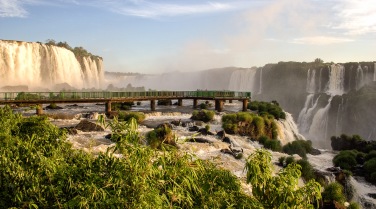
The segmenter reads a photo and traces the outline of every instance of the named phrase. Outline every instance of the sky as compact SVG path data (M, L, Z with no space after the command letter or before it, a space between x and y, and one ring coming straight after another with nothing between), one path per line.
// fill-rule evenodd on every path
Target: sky
M317 58L330 62L340 63L347 62L376 61L376 5L373 0L214 0L208 1L202 0L37 0L0 0L0 39L36 42L44 42L48 39L65 42L74 47L81 46L93 54L103 57L105 70L115 72L134 72L151 74L178 71L183 72L233 66L246 68L284 61L310 62Z

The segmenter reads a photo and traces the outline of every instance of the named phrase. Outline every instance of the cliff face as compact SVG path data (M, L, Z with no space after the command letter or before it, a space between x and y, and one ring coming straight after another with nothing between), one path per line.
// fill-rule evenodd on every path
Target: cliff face
M83 57L79 60L72 51L65 49L65 48L38 43L0 40L0 76L1 86L10 86L25 85L29 87L29 90L38 89L53 89L56 84L64 83L68 83L69 85L79 89L84 88L101 88L104 79L102 65L102 59L95 57Z
M277 64L269 64L259 68L227 68L187 73L178 72L160 75L148 75L128 76L121 80L123 85L144 86L148 89L167 90L193 90L200 89L246 91L251 91L253 100L271 101L276 99L285 111L291 113L298 126L299 130L307 139L311 139L314 145L324 148L330 148L330 137L344 133L349 135L358 134L367 140L376 140L376 131L374 127L376 123L376 114L373 109L376 105L376 63L372 62L334 64L287 62L281 62Z

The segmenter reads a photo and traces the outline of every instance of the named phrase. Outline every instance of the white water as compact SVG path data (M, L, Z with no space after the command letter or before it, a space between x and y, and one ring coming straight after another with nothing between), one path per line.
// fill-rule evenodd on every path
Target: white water
M320 69L319 78L319 88L318 92L321 92L322 90L322 72L323 68Z
M0 80L2 86L7 86L26 85L32 90L39 90L48 88L51 89L57 84L66 83L76 88L100 88L103 79L102 64L101 58L95 61L90 58L84 58L85 65L82 69L80 64L72 52L62 47L50 46L38 43L7 41L0 40L0 54L2 58L0 61Z
M286 119L284 120L278 120L276 121L278 126L278 138L281 142L282 145L284 145L290 142L297 140L305 140L305 137L299 133L297 125L296 125L292 116L290 113L285 112L286 116Z
M344 79L345 69L343 65L337 64L333 64L332 66L331 64L330 71L328 84L328 88L326 92L326 93L330 95L341 95L345 93L344 84Z
M306 89L307 93L315 93L316 89L316 83L315 79L316 75L316 71L317 70L313 69L314 70L308 69L307 80L307 84Z
M262 94L262 87L263 81L262 83L263 75L263 68L261 68L260 71L260 76L259 85L259 89L258 94Z
M330 149L331 149L330 140L327 139L327 134L328 122L329 116L328 118L328 113L331 105L331 101L333 97L330 97L326 106L325 107L318 110L313 118L312 123L309 129L308 135L309 137L312 141L313 146L321 148Z
M255 83L256 79L255 76L257 72L257 69L253 68L249 69L243 70L237 70L232 73L230 78L229 89L229 90L236 91L248 91L255 92ZM261 91L261 85L260 83L260 87L259 91Z
M320 96L317 98L315 102L314 101L313 103L315 94L308 94L307 97L304 108L302 110L299 115L298 121L298 125L300 132L304 133L308 133L313 119L314 115Z

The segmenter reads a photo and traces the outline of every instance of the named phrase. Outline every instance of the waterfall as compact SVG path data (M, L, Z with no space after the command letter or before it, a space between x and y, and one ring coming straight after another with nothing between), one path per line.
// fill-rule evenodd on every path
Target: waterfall
M236 91L249 91L254 92L255 77L257 70L258 69L248 69L244 70L237 70L232 73L230 78L229 89L229 90Z
M313 145L322 148L330 149L330 142L327 138L328 121L329 117L328 115L330 107L331 107L331 103L333 96L329 98L327 105L323 108L319 109L313 118L312 123L309 129L308 135L309 137L312 141Z
M300 134L292 116L290 113L285 112L286 116L286 119L282 120L278 120L276 121L278 125L279 130L278 135L279 138L277 138L281 141L282 145L284 145L290 142L297 140L301 140L301 139L305 140L304 136Z
M260 73L259 88L258 94L261 94L262 92L262 80L263 72L263 68L261 68Z
M326 92L327 94L332 95L341 95L345 93L344 88L344 78L345 70L344 66L343 66L339 64L334 64L330 66L330 71L328 84L328 88Z
M317 70L313 69L314 70L308 69L307 82L306 91L309 93L315 93L316 88L315 79L316 75L316 71Z
M322 90L322 72L323 68L320 68L319 79L319 88L318 92L321 92Z
M67 83L76 88L100 88L103 78L102 63L101 59L94 60L94 59L84 57L84 64L82 67L73 52L64 48L55 46L51 46L39 43L11 41L6 41L0 40L0 55L3 59L0 59L0 80L2 86L7 86L26 85L32 89L38 89L53 88L56 84Z
M304 108L302 110L299 115L298 120L298 124L299 130L303 133L308 133L309 130L311 125L312 120L314 116L314 110L316 109L320 96L317 98L315 102L313 102L314 100L314 94L309 94L306 99Z
M356 90L359 90L364 84L364 73L362 68L360 64L359 64L357 69L356 76Z

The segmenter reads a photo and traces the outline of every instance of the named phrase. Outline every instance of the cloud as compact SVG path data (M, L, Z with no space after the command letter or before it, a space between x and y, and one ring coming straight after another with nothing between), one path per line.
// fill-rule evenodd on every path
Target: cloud
M146 18L154 18L174 16L183 15L187 15L209 13L224 11L227 11L235 8L229 4L213 2L194 4L160 3L145 1L128 1L128 3L123 3L119 5L119 1L117 6L111 9L116 12L124 15L141 17ZM110 2L114 5L114 1Z
M290 43L300 44L319 45L337 44L340 43L350 42L354 41L354 40L346 38L335 37L325 36L315 36L311 37L308 37L296 38Z
M376 5L374 0L361 0L363 1L355 0L342 0L344 1L337 2L337 6L335 8L336 19L329 25L332 29L343 30L346 34L351 35L360 35L372 33L376 33Z
M0 0L0 17L26 17L28 13L27 12L22 6L22 5L21 1L17 0Z

